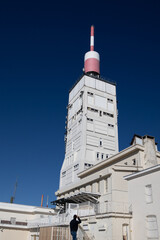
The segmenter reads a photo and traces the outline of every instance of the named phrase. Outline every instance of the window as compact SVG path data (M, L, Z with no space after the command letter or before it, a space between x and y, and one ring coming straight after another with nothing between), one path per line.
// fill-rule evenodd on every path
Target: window
M102 116L102 111L99 111L99 115Z
M97 158L99 161L99 152L97 152Z
M109 154L106 154L106 158L107 160L109 156L107 155Z
M146 203L152 203L153 202L152 193L152 186L153 185L149 184L145 186L145 195Z
M103 141L101 140L100 139L99 145L102 146L103 145Z
M133 165L136 165L136 159L133 159L132 161Z
M146 218L146 225L147 235L147 239L150 240L152 239L153 240L159 239L158 234L158 232L157 219L155 215L148 215Z
M85 168L92 167L93 165L94 164L86 163L84 164Z
M113 118L115 116L113 114L107 113L107 117L108 116Z
M89 92L87 92L88 95L93 96L93 93Z
M104 154L102 152L101 157L102 161L104 158Z
M16 218L12 217L10 219L11 224L15 225L16 223Z
M87 118L87 121L93 122L93 119L89 118Z
M74 167L74 171L75 171L79 168L79 164L76 164Z
M98 110L93 108L87 107L87 111L88 110L92 112L98 112Z
M105 112L103 112L103 115L108 116L113 118L114 116L115 115Z
M114 125L110 124L107 125L112 128L114 127Z
M108 100L107 98L108 102L113 102L113 99L108 98Z

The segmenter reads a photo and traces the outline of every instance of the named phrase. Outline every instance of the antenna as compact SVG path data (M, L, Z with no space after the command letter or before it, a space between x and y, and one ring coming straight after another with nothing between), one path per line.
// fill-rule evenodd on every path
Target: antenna
M13 196L11 196L10 201L10 203L14 203L16 192L18 184L18 180L16 178L16 181L14 191Z
M92 24L91 28L90 39L90 51L85 54L84 61L84 72L92 76L96 76L99 77L100 75L100 57L98 52L94 51L94 27Z
M94 27L92 24L91 29L90 43L90 51L94 51Z

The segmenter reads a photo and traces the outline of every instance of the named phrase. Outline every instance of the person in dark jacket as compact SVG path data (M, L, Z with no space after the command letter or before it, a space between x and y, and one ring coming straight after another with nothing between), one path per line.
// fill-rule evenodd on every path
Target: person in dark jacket
M70 229L72 237L73 240L77 240L77 236L78 224L82 223L81 222L80 218L76 215L74 215L72 220L70 222Z

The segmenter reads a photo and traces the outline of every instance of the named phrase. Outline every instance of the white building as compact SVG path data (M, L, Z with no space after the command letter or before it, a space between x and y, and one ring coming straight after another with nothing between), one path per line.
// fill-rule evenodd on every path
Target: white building
M55 211L53 209L49 208L31 206L16 204L4 203L0 202L0 240L38 240L39 238L39 227L44 226L49 226L53 223L53 219L55 215Z
M132 208L132 201L129 201L128 196L128 182L124 180L124 176L129 175L133 173L140 174L149 166L152 166L160 164L160 152L157 151L157 146L153 137L147 136L142 137L135 135L132 140L132 145L111 157L98 163L92 167L78 174L80 181L57 191L56 194L58 198L54 203L58 205L64 206L65 212L62 217L70 215L77 213L82 219L82 227L87 232L91 239L101 239L118 240L116 239L132 240L137 239L137 234L134 238L133 233L135 233L139 227L138 223L133 231L134 224L138 222L137 215L134 215L134 208ZM134 194L134 204L136 201L136 196L135 191L139 188L136 186L134 191L131 190L131 200ZM152 215L159 209L156 203L154 206L154 213L152 210ZM159 181L159 175L155 175L154 182ZM132 216L134 220L132 225ZM137 185L139 184L137 179Z
M142 137L137 135L134 136L131 142L131 146L118 153L118 141L116 85L100 78L99 63L99 54L94 51L94 39L93 28L91 28L91 50L85 55L84 74L71 90L69 94L69 99L67 120L66 133L66 147L65 158L61 169L59 190L56 193L58 199L52 203L60 207L62 214L59 215L64 219L76 213L82 218L82 228L91 239L110 240L118 240L116 239L131 240L142 239L140 236L138 239L137 233L142 234L139 230L138 212L136 202L136 190L132 191L135 186L138 191L142 190L138 182L142 180L143 185L150 186L147 182L145 178L136 178L138 187L127 177L127 182L124 178L126 175L139 176L149 168L155 168L160 162L160 154L157 149L157 145L153 137L147 135ZM159 215L154 215L158 210L158 206L156 202L151 206L155 209L148 214L145 207L143 217L144 221L144 214L148 222L155 220L154 225L159 226ZM153 176L155 182L159 182L158 173ZM131 186L128 195L128 181ZM152 239L157 239L157 231ZM143 198L139 198L139 204ZM149 232L147 236L152 236Z
M93 50L93 36L91 36L91 50L85 56L85 72L84 74L69 92L69 99L65 141L66 139L66 145L65 158L61 169L60 178L60 189L61 189L74 183L72 182L78 181L78 173L118 153L118 139L117 116L117 109L116 88L115 84L101 79L99 75L99 54ZM91 29L91 35L93 35L93 26Z
M160 206L159 202L160 196L160 188L159 184L160 174L160 165L156 165L136 173L124 177L128 182L128 186L129 202L132 206L133 217L132 222L132 231L133 239L140 240L146 240L152 239L156 240L160 239Z

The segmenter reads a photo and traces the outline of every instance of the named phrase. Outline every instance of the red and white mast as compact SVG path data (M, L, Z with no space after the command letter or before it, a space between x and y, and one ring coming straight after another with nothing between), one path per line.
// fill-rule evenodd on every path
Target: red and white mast
M100 60L99 53L95 51L94 50L94 27L92 24L91 28L90 45L90 51L85 54L84 63L84 69L85 73L91 73L97 75L101 74L100 73Z
M92 24L91 29L90 43L90 51L94 51L94 27Z

